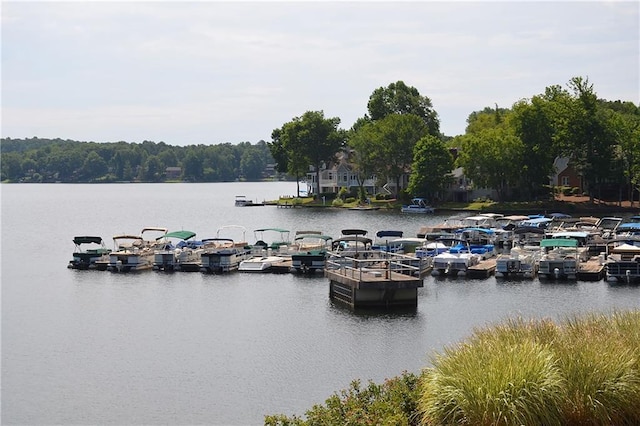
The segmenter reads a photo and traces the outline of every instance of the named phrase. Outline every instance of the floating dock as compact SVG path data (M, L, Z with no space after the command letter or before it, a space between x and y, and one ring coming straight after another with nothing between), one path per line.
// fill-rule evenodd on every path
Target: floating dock
M424 287L423 278L429 273L431 266L429 260L396 254L367 252L359 254L359 258L341 256L335 253L331 253L327 262L324 273L330 282L329 296L331 300L347 306L353 310L364 308L384 309L405 308L416 308L418 300L418 288Z
M584 262L579 263L578 270L576 275L578 280L587 281L599 281L605 277L605 268L603 258L599 256L594 256Z
M478 264L468 267L466 272L466 276L470 278L487 278L492 275L495 274L497 262L497 259L495 257L480 261Z

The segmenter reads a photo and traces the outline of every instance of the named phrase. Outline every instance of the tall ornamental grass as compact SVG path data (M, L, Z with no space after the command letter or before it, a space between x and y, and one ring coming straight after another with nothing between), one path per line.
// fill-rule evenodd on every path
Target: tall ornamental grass
M511 320L491 328L476 330L471 337L459 345L447 348L433 359L433 367L423 371L420 383L419 407L424 425L472 424L477 425L640 425L640 311L624 312L616 312L609 316L597 315L569 318L556 327L550 320L535 321Z

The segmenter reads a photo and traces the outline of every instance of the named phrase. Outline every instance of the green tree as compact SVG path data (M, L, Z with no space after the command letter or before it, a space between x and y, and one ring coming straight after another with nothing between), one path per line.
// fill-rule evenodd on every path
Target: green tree
M466 135L461 138L463 145L457 160L458 166L463 167L466 175L472 180L475 186L483 188L494 188L498 195L499 201L504 201L510 188L514 187L515 183L519 181L521 169L523 150L523 143L509 128L488 129L475 134Z
M146 159L142 169L142 180L148 182L158 182L162 181L165 173L165 167L159 157L155 155L151 155Z
M90 182L95 181L103 177L107 174L108 170L108 165L100 155L95 151L90 151L87 156L83 164L80 172L83 179Z
M392 114L373 123L373 128L371 132L373 158L372 162L377 168L376 173L378 177L382 177L395 182L396 196L402 187L401 179L411 168L413 160L413 151L417 141L428 134L428 128L418 116L411 114Z
M545 187L549 182L549 178L553 173L553 162L558 153L555 142L559 117L557 110L558 97L565 96L552 88L548 88L545 94L532 97L530 101L521 101L514 104L511 123L516 134L523 143L523 150L520 185L521 195L524 199L535 199L549 191Z
M259 147L250 147L245 148L242 154L240 162L240 170L245 179L250 180L259 180L262 178L263 172L266 166L266 159L260 152Z
M628 188L628 192L627 196L633 207L635 198L634 191L640 192L640 108L636 108L636 110L631 112L610 110L610 121L615 135L617 156L621 164L623 178Z
M309 167L309 161L303 157L287 150L288 134L284 127L293 125L287 122L283 127L272 131L272 142L268 143L268 147L276 165L276 171L294 176L296 180L297 190L298 197L300 193L300 179L304 177Z
M3 153L0 163L1 171L1 181L9 180L8 181L16 182L20 180L23 176L21 164L21 155L16 152L10 152L6 153Z
M426 197L431 200L438 198L440 193L446 188L450 180L449 174L451 173L453 166L453 157L441 139L428 135L419 140L414 147L412 170L409 180L407 191L416 196Z
M580 77L574 77L568 84L573 93L571 100L566 103L564 110L565 115L563 123L558 134L558 138L563 154L571 157L578 171L582 173L591 200L593 200L598 185L611 177L610 171L613 154L613 141L615 137L607 120L603 109L599 105L596 95L589 81Z
M307 111L300 117L296 117L290 122L286 123L279 129L275 129L272 133L272 137L276 136L273 143L272 154L278 163L286 158L287 170L298 172L302 169L302 164L311 165L315 168L316 179L314 191L315 195L320 194L320 170L323 165L327 165L333 161L337 152L343 147L346 137L346 132L338 128L340 122L340 118L324 118L324 111Z
M380 120L392 114L412 114L420 118L426 126L428 133L434 136L440 136L439 123L438 115L433 108L431 100L428 97L420 95L419 91L414 87L407 86L403 81L397 81L396 83L392 83L388 86L375 89L368 101L368 108L370 119L374 121Z
M183 177L184 180L195 182L202 181L203 175L203 166L202 162L196 153L192 149L186 155L182 165Z

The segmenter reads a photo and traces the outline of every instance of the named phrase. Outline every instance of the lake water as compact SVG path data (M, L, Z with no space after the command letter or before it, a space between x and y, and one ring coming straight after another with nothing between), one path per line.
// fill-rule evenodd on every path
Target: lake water
M163 226L173 230L194 230L200 238L213 237L221 225L245 225L249 242L253 242L253 229L278 226L292 231L316 229L337 237L344 228L367 228L372 236L380 229L404 230L406 236L414 236L421 225L443 221L444 217L401 214L397 212L324 209L279 209L273 206L234 208L234 195L244 195L258 201L276 199L280 194L295 194L295 183L272 183L40 185L1 185L2 217L2 424L263 424L264 414L300 414L356 380L381 382L404 371L420 372L435 352L466 337L475 329L513 316L560 319L576 313L640 307L640 287L610 285L605 282L543 283L536 281L511 281L426 278L415 312L399 314L355 314L328 301L328 281L321 276L310 277L287 274L245 274L215 275L147 272L120 275L107 272L67 270L73 247L74 235L100 235L111 245L111 236L121 233L139 233L144 226Z

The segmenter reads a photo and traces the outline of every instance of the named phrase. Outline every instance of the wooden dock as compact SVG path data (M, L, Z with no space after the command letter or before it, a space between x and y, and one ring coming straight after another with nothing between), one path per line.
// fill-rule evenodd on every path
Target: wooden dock
M605 268L604 264L602 260L599 256L593 256L585 262L579 263L578 270L576 275L578 280L587 281L598 281L602 280L605 276Z
M418 288L423 287L423 277L428 273L429 265L415 266L415 262L423 260L408 256L385 253L386 258L372 257L364 259L360 258L342 257L333 253L328 260L325 269L325 275L330 281L329 296L331 300L347 306L353 310L361 308L391 309L398 308L417 308Z
M497 261L495 257L478 262L478 264L468 267L466 273L467 277L474 278L487 278L495 273Z

